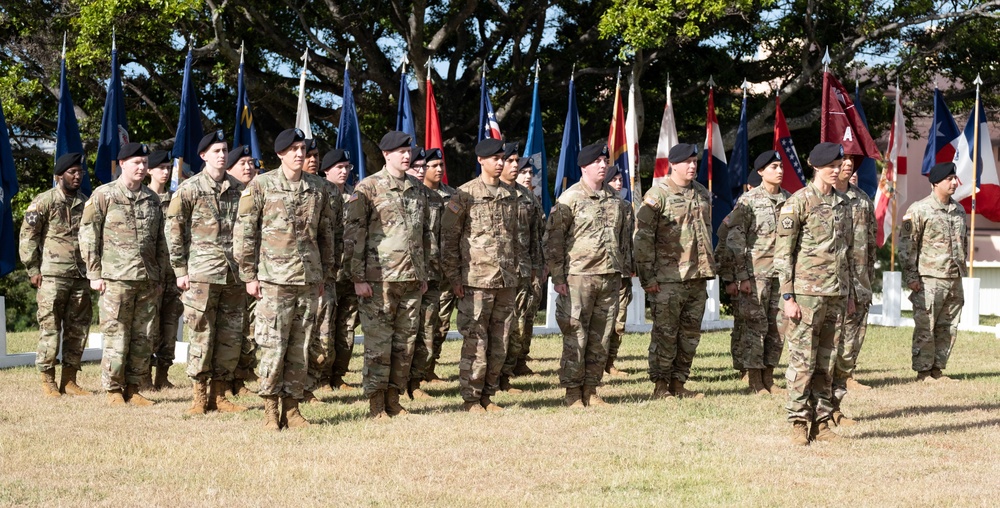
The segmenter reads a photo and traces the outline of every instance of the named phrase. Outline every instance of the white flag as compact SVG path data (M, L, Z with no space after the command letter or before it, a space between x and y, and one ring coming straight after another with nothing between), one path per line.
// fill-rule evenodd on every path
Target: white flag
M300 77L300 81L297 112L296 115L295 127L301 130L307 139L313 139L307 105L306 97L305 93L306 75L308 60L308 50L303 57L304 62Z
M669 167L668 164L668 150L679 143L679 138L676 129L671 98L671 90L669 84L667 87L666 102L660 128L657 147L653 181L653 186L667 176Z

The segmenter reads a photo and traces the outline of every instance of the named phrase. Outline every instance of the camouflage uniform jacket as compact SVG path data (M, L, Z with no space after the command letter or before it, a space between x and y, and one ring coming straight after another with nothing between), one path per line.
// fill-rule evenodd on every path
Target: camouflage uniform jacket
M828 195L822 195L814 181L791 196L780 210L778 222L778 239L774 262L781 287L781 294L797 294L823 296L853 296L853 286L851 282L854 270L852 254L853 237L850 206L847 196L834 190Z
M429 224L432 237L430 252L428 256L428 281L439 281L443 280L440 255L441 249L441 224L444 208L456 190L442 183L437 190L425 186L422 190L426 194L429 210Z
M726 239L726 244L735 262L735 279L730 280L741 282L751 278L764 279L777 276L774 260L777 238L777 226L779 212L791 194L782 188L775 194L771 194L761 185L740 196L734 211L722 222L729 227ZM720 244L722 236L720 232Z
M517 193L518 240L520 252L519 261L519 272L521 277L541 276L544 265L543 241L545 224L541 204L536 196L524 186L514 183Z
M710 231L711 219L711 206L708 190L695 180L686 188L678 186L669 178L665 178L646 193L636 215L637 227L634 237L634 249L638 276L643 288L662 283L714 278L716 274L716 268Z
M379 172L360 181L347 201L345 217L344 246L344 267L353 282L399 282L428 280L427 259L430 249L431 238L428 206L422 183L408 174L398 180L384 168Z
M850 201L854 238L852 250L855 270L853 279L854 283L855 297L860 304L869 304L872 299L872 282L874 278L874 267L877 247L876 243L877 225L875 221L874 204L865 192L854 184L850 184L845 193Z
M159 197L144 185L134 192L127 189L124 184L117 180L97 188L85 205L80 226L79 240L81 252L87 268L87 277L92 280L102 279L132 281L162 281L169 261L164 234L164 224Z
M621 239L628 234L627 218L623 212L622 203L618 193L603 183L601 190L593 191L584 181L579 181L560 195L555 206L551 209L544 240L548 254L546 259L553 284L567 284L567 275L585 275L626 274L630 268L624 255Z
M633 245L633 235L635 231L635 212L631 202L621 199L620 204L625 221L625 228L619 241L626 271L621 275L626 278L630 278L636 274L636 269Z
M29 276L39 275L72 278L84 278L86 270L80 251L79 240L79 229L85 201L88 197L79 189L75 196L67 196L59 187L41 193L34 198L25 212L20 234L19 253Z
M517 219L517 198L515 189L501 182L497 184L495 196L481 178L476 178L461 186L446 206L442 220L442 273L452 286L462 285L480 288L493 288L516 287L518 283L520 250L518 242L519 226Z
M336 275L336 266L332 217L328 203L327 187L321 177L303 172L298 183L287 179L281 167L256 177L241 194L238 211L239 221L234 232L233 250L240 273L240 279L246 282L255 280L284 285L305 285L321 283Z
M353 187L349 185L345 184L344 189L335 191L341 196L341 225L341 238L339 250L340 255L338 261L337 282L343 282L350 281L350 277L345 268L344 260L345 252L343 246L343 219L346 215L347 201L353 193Z
M328 278L326 282L331 283L335 283L339 278L343 261L343 237L344 227L343 223L344 213L344 202L345 198L335 184L324 179L327 189L328 200L331 216L331 223L333 231L333 243L335 267L333 271L328 273L333 275Z
M168 235L169 231L169 222L167 219L167 215L169 207L173 194L170 190L157 194L160 200L161 206L161 212L164 218L164 229L165 241L167 242L168 256L170 251L169 239ZM169 261L163 270L164 274L164 281L171 286L175 285L176 281L176 275Z
M215 182L206 170L182 183L172 197L167 213L167 227L166 236L172 265L176 276L188 276L192 282L226 284L230 272L235 277L238 271L233 255L233 230L236 226L238 206L244 187L238 180L224 172L222 182Z
M728 235L730 231L730 222L733 212L732 212L721 222L717 232L718 241L714 251L714 255L717 267L717 273L723 286L726 284L736 282L736 257L728 245Z
M900 241L900 257L905 285L920 281L920 277L953 278L966 276L967 243L968 235L966 214L963 207L951 198L947 204L941 204L933 194L911 205L902 219L902 229Z

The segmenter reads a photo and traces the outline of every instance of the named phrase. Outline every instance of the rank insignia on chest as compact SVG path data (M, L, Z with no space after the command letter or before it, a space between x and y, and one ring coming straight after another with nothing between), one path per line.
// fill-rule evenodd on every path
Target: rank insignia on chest
M794 222L791 217L785 216L787 217L782 218L781 223L782 228L786 229L790 229L794 226Z

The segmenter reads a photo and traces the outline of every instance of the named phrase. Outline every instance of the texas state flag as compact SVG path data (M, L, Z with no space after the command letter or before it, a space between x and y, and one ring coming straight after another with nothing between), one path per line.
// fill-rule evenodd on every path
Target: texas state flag
M928 143L926 147L922 163L921 171L922 175L928 175L931 169L935 164L954 160L958 145L960 134L958 127L939 89L935 89L934 94L933 122L928 137Z
M961 201L967 212L974 211L991 221L1000 222L1000 181L990 140L990 135L986 115L981 103L977 102L979 126L978 133L979 137L978 142L977 165L973 166L973 150L977 143L975 136L976 111L971 112L963 134L959 139L954 161L956 165L956 174L960 184L953 197ZM973 186L974 181L978 190L975 203L972 202ZM973 167L976 168L976 177L973 181Z

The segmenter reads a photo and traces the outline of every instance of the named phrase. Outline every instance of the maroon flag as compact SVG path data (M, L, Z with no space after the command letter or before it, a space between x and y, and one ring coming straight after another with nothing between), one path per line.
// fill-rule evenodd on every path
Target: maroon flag
M865 124L850 98L849 94L842 84L829 72L824 72L821 121L821 134L820 141L838 143L843 146L845 154L860 155L868 158L881 160L881 156Z

